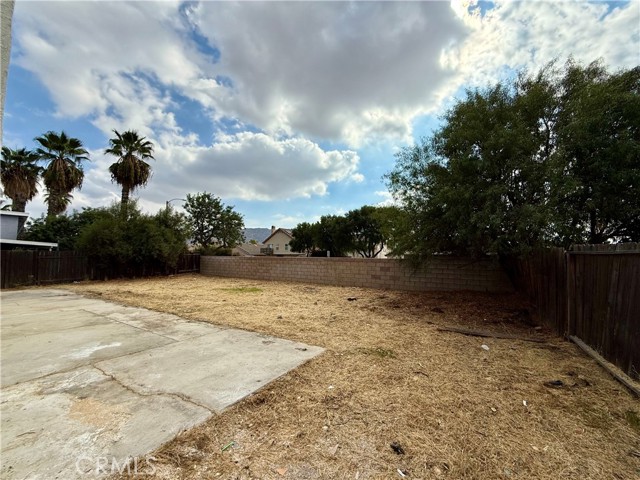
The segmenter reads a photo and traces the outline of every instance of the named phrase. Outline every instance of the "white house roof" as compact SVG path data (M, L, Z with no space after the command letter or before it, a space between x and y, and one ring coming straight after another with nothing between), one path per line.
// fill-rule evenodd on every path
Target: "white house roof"
M27 241L8 239L0 239L0 244L10 244L20 246L40 247L45 248L58 248L58 244L56 243L45 242Z
M25 212L7 211L0 210L0 214L2 215L11 216L16 216L29 217L29 213Z

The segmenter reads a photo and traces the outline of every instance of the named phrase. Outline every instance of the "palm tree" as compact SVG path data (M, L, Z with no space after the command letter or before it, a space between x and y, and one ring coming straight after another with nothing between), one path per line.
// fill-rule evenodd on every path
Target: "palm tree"
M113 130L116 137L109 140L111 147L105 150L105 154L111 154L119 159L108 168L111 174L112 180L122 186L121 202L122 208L126 208L129 198L130 193L140 186L146 185L151 176L151 167L144 159L153 159L153 144L144 137L140 137L136 131L132 130L126 131L121 134L117 130Z
M12 200L11 211L24 212L26 203L34 198L37 193L38 179L42 169L36 162L40 159L37 154L24 148L13 150L3 145L1 152L2 158L0 161L0 179L4 187L4 194ZM19 220L18 232L21 231L26 218L22 217Z
M29 151L24 148L14 150L4 146L2 148L2 160L0 160L0 179L4 187L4 194L12 200L12 211L24 212L26 203L34 198L37 193L38 179L42 169L37 164L39 157L35 152Z
M84 178L84 173L82 169L82 161L88 160L88 153L79 139L67 136L65 132L57 133L50 131L35 139L41 146L36 151L41 160L49 162L43 173L44 184L48 192L45 198L47 205L47 216L51 217L63 213L66 209L72 198L71 192L75 189L80 189Z

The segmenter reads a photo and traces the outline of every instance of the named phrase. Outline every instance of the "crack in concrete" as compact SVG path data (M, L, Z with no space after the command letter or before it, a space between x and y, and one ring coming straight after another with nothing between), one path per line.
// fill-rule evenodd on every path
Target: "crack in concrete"
M151 330L128 323L125 321L120 320L107 316L105 316L106 319L149 333L166 338L175 342L182 342L188 340L199 338L203 336L208 335L216 332L209 332L190 336L186 339L179 339ZM199 321L195 321L182 318L171 314L177 319L185 323L194 323L203 324L215 328L219 328L214 325L207 322ZM157 313L167 313L163 312L159 312L151 311Z
M115 322L128 327L132 328L165 338L169 340L174 343L182 340L170 337L166 335L131 324L124 321L113 318L108 315L112 314L101 314L89 311L91 310L82 309L82 311L98 316L103 319L109 322ZM121 313L119 312L113 312L116 313Z
M208 411L212 414L216 414L217 412L209 407L194 400L181 393L155 391L147 393L139 391L124 383L114 375L95 365L90 366L99 371L105 376L109 378L128 391L136 395L144 397L161 396L167 396L177 398L181 400L204 409Z
M101 358L94 358L85 363L79 363L64 369L61 369L35 377L9 384L2 384L0 388L7 388L43 379L60 374L68 373L87 367L91 367L95 366L93 362L100 362L118 359L124 357L160 348L179 342L178 340L167 339L172 341L165 344L141 348L140 350L136 350L118 355Z

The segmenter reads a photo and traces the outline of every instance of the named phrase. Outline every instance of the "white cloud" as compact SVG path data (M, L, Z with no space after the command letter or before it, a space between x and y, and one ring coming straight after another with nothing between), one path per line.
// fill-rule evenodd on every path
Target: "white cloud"
M587 62L601 56L613 67L634 66L638 63L640 3L623 4L609 12L607 3L579 2L498 2L482 16L475 0L454 0L451 5L445 2L207 2L183 5L178 2L21 2L16 6L16 63L35 73L50 91L61 116L90 116L97 127L106 132L118 127L135 128L156 139L167 130L173 139L185 127L176 123L171 91L200 102L214 120L229 119L243 125L252 124L272 135L305 136L317 142L327 140L356 147L375 141L402 143L410 140L413 119L432 111L463 85L490 83L510 68L539 68L553 58L565 59L569 55ZM203 40L220 52L219 61L203 51Z
M406 141L411 135L411 119L433 105L437 88L445 84L452 73L439 66L440 53L465 35L464 25L453 13L448 4L441 2L358 2L347 4L328 2L307 3L303 2L242 2L230 3L206 2L193 9L191 17L202 33L221 53L220 63L215 66L216 71L231 78L233 87L200 92L215 110L216 117L230 116L240 118L270 132L302 133L313 138L340 141L355 146L377 139Z
M375 195L382 198L382 200L376 203L375 206L385 207L388 206L398 206L399 204L393 197L389 191L375 191Z
M477 9L473 9L474 2L456 2L455 10L472 32L462 45L443 54L441 61L443 66L456 69L459 75L459 81L479 85L495 82L498 76L506 70L525 68L535 72L553 59L563 62L570 56L583 63L588 63L601 58L612 68L631 68L640 63L640 2L634 1L627 3L620 2L609 12L609 5L604 2L526 2L496 1L493 8L481 17ZM471 3L465 9L460 3Z
M326 195L329 183L358 177L359 156L356 152L347 150L324 151L317 144L302 138L279 139L260 133L243 132L233 135L220 136L215 144L207 147L203 146L161 147L156 152L158 167L155 180L184 188L188 185L188 192L208 190L222 197L249 200L262 200L285 199ZM177 195L185 195L185 190L178 192L175 187L170 190Z
M593 2L497 2L482 15L475 1L467 0L452 2L203 2L196 4L173 2L18 2L15 9L13 58L16 64L34 73L50 92L59 116L87 119L108 136L113 128L121 130L134 128L157 144L155 175L141 202L151 209L187 192L207 190L227 198L266 200L325 195L331 182L362 182L358 154L350 150L325 151L320 145L339 143L354 149L371 143L400 144L411 140L413 123L420 115L437 112L463 86L484 85L521 66L534 70L556 57L562 61L570 55L585 63L601 56L610 67L631 67L640 63L640 2L620 3L610 11L608 4ZM73 206L97 205L117 196L117 186L111 184L103 168L111 162L98 155ZM216 136L214 143L193 134L189 120L178 120L180 95L202 106L199 118L235 123L237 134Z
M147 134L159 130L176 130L175 121L170 113L171 103L168 88L178 88L203 75L201 66L206 65L206 59L191 43L185 40L188 33L178 19L178 2L19 2L16 8L14 34L14 56L16 64L36 74L50 92L59 116L74 117L89 116L99 128L106 132L120 125L136 128Z

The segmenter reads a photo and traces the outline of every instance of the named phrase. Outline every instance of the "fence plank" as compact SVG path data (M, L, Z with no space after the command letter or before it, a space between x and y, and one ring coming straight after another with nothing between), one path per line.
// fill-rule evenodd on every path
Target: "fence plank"
M23 286L65 283L90 279L94 280L98 279L102 280L112 278L140 277L181 273L198 273L200 269L200 254L186 254L179 256L176 266L171 266L163 262L146 265L111 265L106 269L97 267L85 253L74 251L48 251L2 250L0 259L1 267L1 289Z
M534 315L539 322L551 328L560 335L564 335L567 328L567 279L565 253L562 248L549 248L539 250L524 258L511 257L504 260L505 267L517 289L527 295L531 302Z
M532 253L529 257L522 259L507 259L507 269L512 275L512 280L518 289L529 296L536 315L541 322L555 329L561 335L576 336L609 361L616 365L632 378L640 380L640 243L611 245L573 245L568 253L558 249L547 249Z
M35 266L36 260L33 251L18 250L14 251L3 250L1 256L1 265L2 275L1 288L9 288L19 286L29 286L35 284Z
M619 367L633 378L639 378L640 362L640 350L637 339L640 334L640 292L637 278L640 273L640 250L633 252L629 246L598 246L597 252L604 254L596 256L569 253L579 266L576 277L581 283L581 288L575 290L575 302L577 306L573 320L575 327L572 332L605 358ZM608 251L612 255L603 255ZM623 251L624 257L618 254Z

